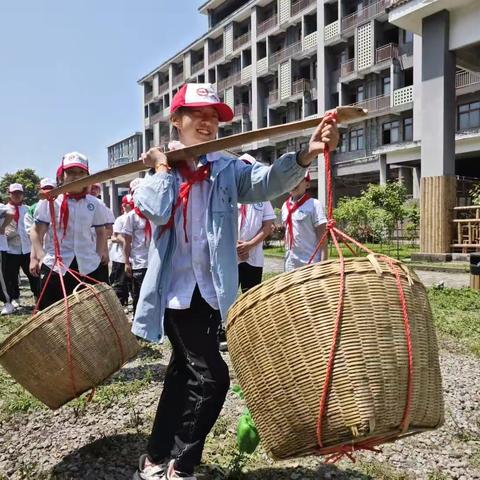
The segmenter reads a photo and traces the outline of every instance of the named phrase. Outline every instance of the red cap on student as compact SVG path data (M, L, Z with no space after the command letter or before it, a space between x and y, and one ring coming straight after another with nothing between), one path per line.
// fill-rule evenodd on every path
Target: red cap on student
M131 205L133 208L134 203L133 198L131 194L127 194L122 197L122 202L121 200L122 205Z
M62 169L65 170L76 167L83 169L87 172L89 171L88 160L86 156L80 153L76 152L72 152L64 155L62 161Z
M183 85L173 98L170 109L170 114L172 114L181 107L197 108L198 107L205 107L209 106L214 108L218 114L220 122L227 122L232 120L234 115L232 109L226 104L221 101L211 83L189 83Z

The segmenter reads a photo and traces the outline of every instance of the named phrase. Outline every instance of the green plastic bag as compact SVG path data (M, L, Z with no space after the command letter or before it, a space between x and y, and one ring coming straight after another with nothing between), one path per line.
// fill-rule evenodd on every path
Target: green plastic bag
M240 452L250 454L254 452L258 445L260 441L259 435L250 413L247 409L242 415L239 420L237 428L237 445Z

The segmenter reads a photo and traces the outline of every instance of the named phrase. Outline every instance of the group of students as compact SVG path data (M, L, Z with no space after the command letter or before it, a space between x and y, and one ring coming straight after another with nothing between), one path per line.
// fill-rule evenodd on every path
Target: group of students
M121 199L123 212L113 223L110 233L111 284L125 306L131 290L135 309L132 333L150 342L161 342L167 336L173 348L146 451L140 458L133 480L172 480L181 478L195 480L194 470L200 463L205 439L220 414L229 386L228 368L220 352L220 335L228 310L235 300L239 286L243 292L261 282L263 266L262 242L271 232L275 216L270 200L291 192L282 209L282 220L286 227L286 271L307 264L325 228L326 220L320 202L308 196L309 181L308 166L323 150L326 143L333 150L338 142L338 130L334 119L325 119L315 130L305 150L284 154L270 166L265 166L249 155L243 155L240 160L223 151L189 158L171 167L161 149L152 148L141 157L150 174L133 182L130 194ZM70 293L73 288L67 269L71 268L98 280L106 280L108 222L101 201L84 190L74 190L55 198L56 234L59 240L62 263L54 265L55 254L48 201L41 199L36 208L30 234L32 248L28 273L34 279L40 277L39 288L43 289L50 275L41 307L46 307L62 296L58 283L59 275L64 275ZM213 140L217 135L219 123L232 121L232 109L221 101L211 84L184 84L172 99L170 110L173 141L169 148L179 148ZM82 154L72 153L64 156L57 175L58 182L69 182L88 175L88 161ZM320 251L314 261L320 260L326 252Z

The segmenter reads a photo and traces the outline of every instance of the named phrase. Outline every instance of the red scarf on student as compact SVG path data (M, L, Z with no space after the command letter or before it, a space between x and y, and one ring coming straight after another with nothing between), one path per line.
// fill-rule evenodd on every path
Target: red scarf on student
M9 199L9 204L15 207L15 211L14 216L13 218L17 225L19 225L18 224L20 217L20 211L19 207L21 206L23 202L17 203L15 203L10 200Z
M150 222L139 209L135 205L134 210L135 212L140 218L145 220L144 234L145 236L145 244L149 243L152 237L152 233L151 226Z
M62 241L65 237L68 225L69 218L69 214L68 199L72 199L77 201L86 197L87 192L86 190L80 193L64 193L63 195L62 202L60 208L60 213L59 224L63 229L63 234Z
M288 211L286 221L285 242L289 249L293 248L294 243L293 232L293 221L292 217L294 212L307 201L311 198L309 194L305 193L299 200L293 201L291 196L286 200L285 204Z
M195 183L199 183L209 178L210 172L210 164L207 162L206 164L199 167L195 170L191 170L188 165L185 163L180 164L177 168L184 180L180 185L179 193L177 201L173 207L171 216L167 224L165 224L160 233L161 236L165 230L172 228L174 221L174 216L177 209L181 206L183 206L183 225L185 237L185 241L188 242L187 229L187 218L189 195L192 187Z
M247 210L247 205L245 204L241 204L239 209L240 213L240 229L243 228L244 225L246 220Z

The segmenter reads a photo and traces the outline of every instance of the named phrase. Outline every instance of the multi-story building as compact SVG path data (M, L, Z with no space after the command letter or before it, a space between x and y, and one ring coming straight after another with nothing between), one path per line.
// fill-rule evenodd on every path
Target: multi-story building
M137 132L107 147L108 161L108 167L111 168L138 160L143 151L143 133Z
M199 8L200 13L209 16L208 32L138 81L144 87L144 142L146 147L167 143L169 135L169 108L172 97L184 81L214 83L220 95L236 113L233 122L220 128L220 137L310 117L338 105L360 105L370 110L367 119L342 129L341 145L333 158L336 196L355 194L371 182L384 182L391 178L401 178L414 197L419 197L420 165L420 130L416 128L417 95L415 81L422 69L421 40L408 29L401 28L388 21L388 10L396 0L209 0ZM477 100L480 96L480 76L464 69L468 66L460 63L456 74L458 106L459 156L463 156L463 130L480 127ZM261 161L268 163L286 151L301 148L308 140L308 132L300 132L296 137L275 138L242 146L241 150L249 152ZM471 169L459 158L457 175L472 175ZM324 190L322 180L319 184L319 196ZM480 143L475 148L480 151Z
M143 150L143 133L137 132L107 147L108 163L108 168L113 168L138 160ZM121 197L128 192L130 181L137 177L137 174L130 174L102 184L102 198L105 202L112 210L117 217L120 212L120 207Z

